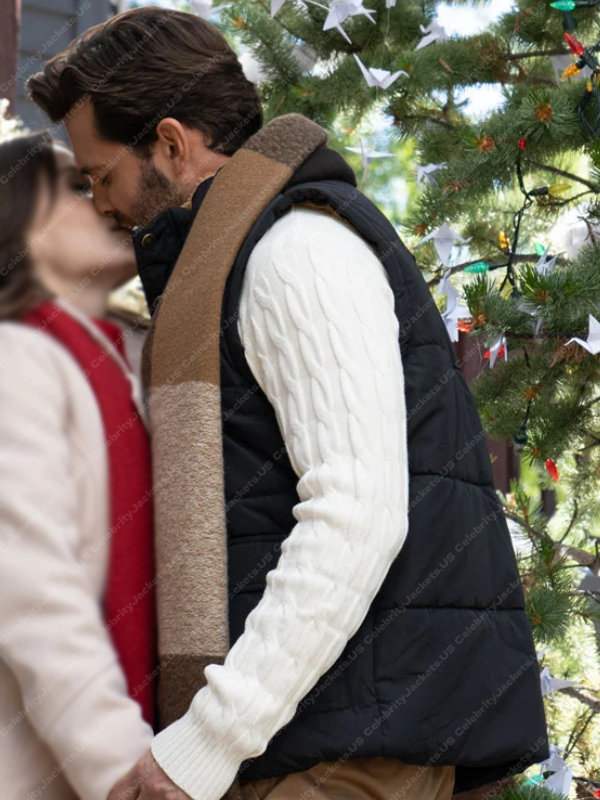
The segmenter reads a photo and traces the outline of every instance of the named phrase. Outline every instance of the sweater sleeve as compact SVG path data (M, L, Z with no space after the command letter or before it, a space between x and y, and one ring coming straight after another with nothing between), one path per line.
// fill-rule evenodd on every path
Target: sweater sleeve
M274 735L293 718L297 705L341 654L349 639L358 629L406 537L408 526L408 474L404 385L393 294L382 264L368 245L343 223L318 211L295 208L275 223L253 250L247 267L241 299L239 328L249 366L272 405L298 482L299 503L292 510L297 523L283 543L277 566L267 574L265 594L248 617L244 631L229 652L223 665L209 665L205 671L207 685L197 692L186 714L154 738L152 754L171 779L195 800L219 800L232 783L243 760L261 755Z
M72 474L68 431L71 388L65 380L65 359L71 358L44 334L15 323L0 324L0 655L16 679L21 690L24 714L81 800L105 800L110 790L150 747L153 730L142 718L139 704L128 696L125 678L102 619L100 601L89 581L85 560L79 557L83 533L77 525L78 511L77 483Z

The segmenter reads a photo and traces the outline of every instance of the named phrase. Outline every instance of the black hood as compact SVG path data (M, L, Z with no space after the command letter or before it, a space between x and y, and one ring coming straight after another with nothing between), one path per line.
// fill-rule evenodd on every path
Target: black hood
M166 210L160 214L149 224L135 233L133 239L139 273L150 310L153 314L157 298L162 294L180 253L194 218L219 171L216 174L200 183L192 198L191 209L177 207ZM341 154L324 144L316 150L300 165L283 189L302 183L320 180L339 180L357 186L356 175Z

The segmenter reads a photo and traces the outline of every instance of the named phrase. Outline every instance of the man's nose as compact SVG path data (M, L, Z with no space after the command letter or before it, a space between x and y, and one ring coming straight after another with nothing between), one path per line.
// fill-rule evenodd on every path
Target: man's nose
M99 213L108 216L114 216L116 210L109 200L104 192L99 190L98 184L95 184L93 188L93 201Z

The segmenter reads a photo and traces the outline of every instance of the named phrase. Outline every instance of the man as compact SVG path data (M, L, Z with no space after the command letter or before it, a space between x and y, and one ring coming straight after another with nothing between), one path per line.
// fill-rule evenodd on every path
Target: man
M87 32L29 81L32 98L54 120L65 120L78 164L91 177L97 209L133 228L141 278L153 319L144 348L144 382L149 394L154 463L161 670L159 689L161 728L148 754L116 786L109 800L125 797L213 800L242 791L247 799L407 797L434 800L521 770L549 756L537 661L510 537L493 485L491 466L479 417L435 303L413 259L381 212L357 190L353 170L327 144L324 130L300 114L285 115L263 126L259 97L224 38L208 22L179 12L148 8L127 12Z

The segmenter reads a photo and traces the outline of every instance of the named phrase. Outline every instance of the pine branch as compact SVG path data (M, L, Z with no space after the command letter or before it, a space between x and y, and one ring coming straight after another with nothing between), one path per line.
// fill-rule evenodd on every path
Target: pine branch
M583 693L583 691L575 687L566 687L559 690L561 692L577 699L585 705L594 710L595 713L600 713L600 700L590 697ZM592 691L591 689L586 691Z
M531 164L535 167L542 170L548 171L560 176L580 183L586 186L594 192L597 193L600 191L600 187L592 182L582 177L550 165L543 164L536 161L532 161Z
M557 55L565 55L570 52L561 47L549 50L535 50L518 53L508 53L506 56L506 60L519 60L533 57L537 57Z
M524 528L532 538L540 542L551 544L554 550L555 559L566 557L571 559L580 565L589 567L596 575L600 569L600 560L594 555L580 548L572 546L565 545L552 539L549 535L538 531L526 520L519 515L505 508L504 512L506 517L516 522Z

